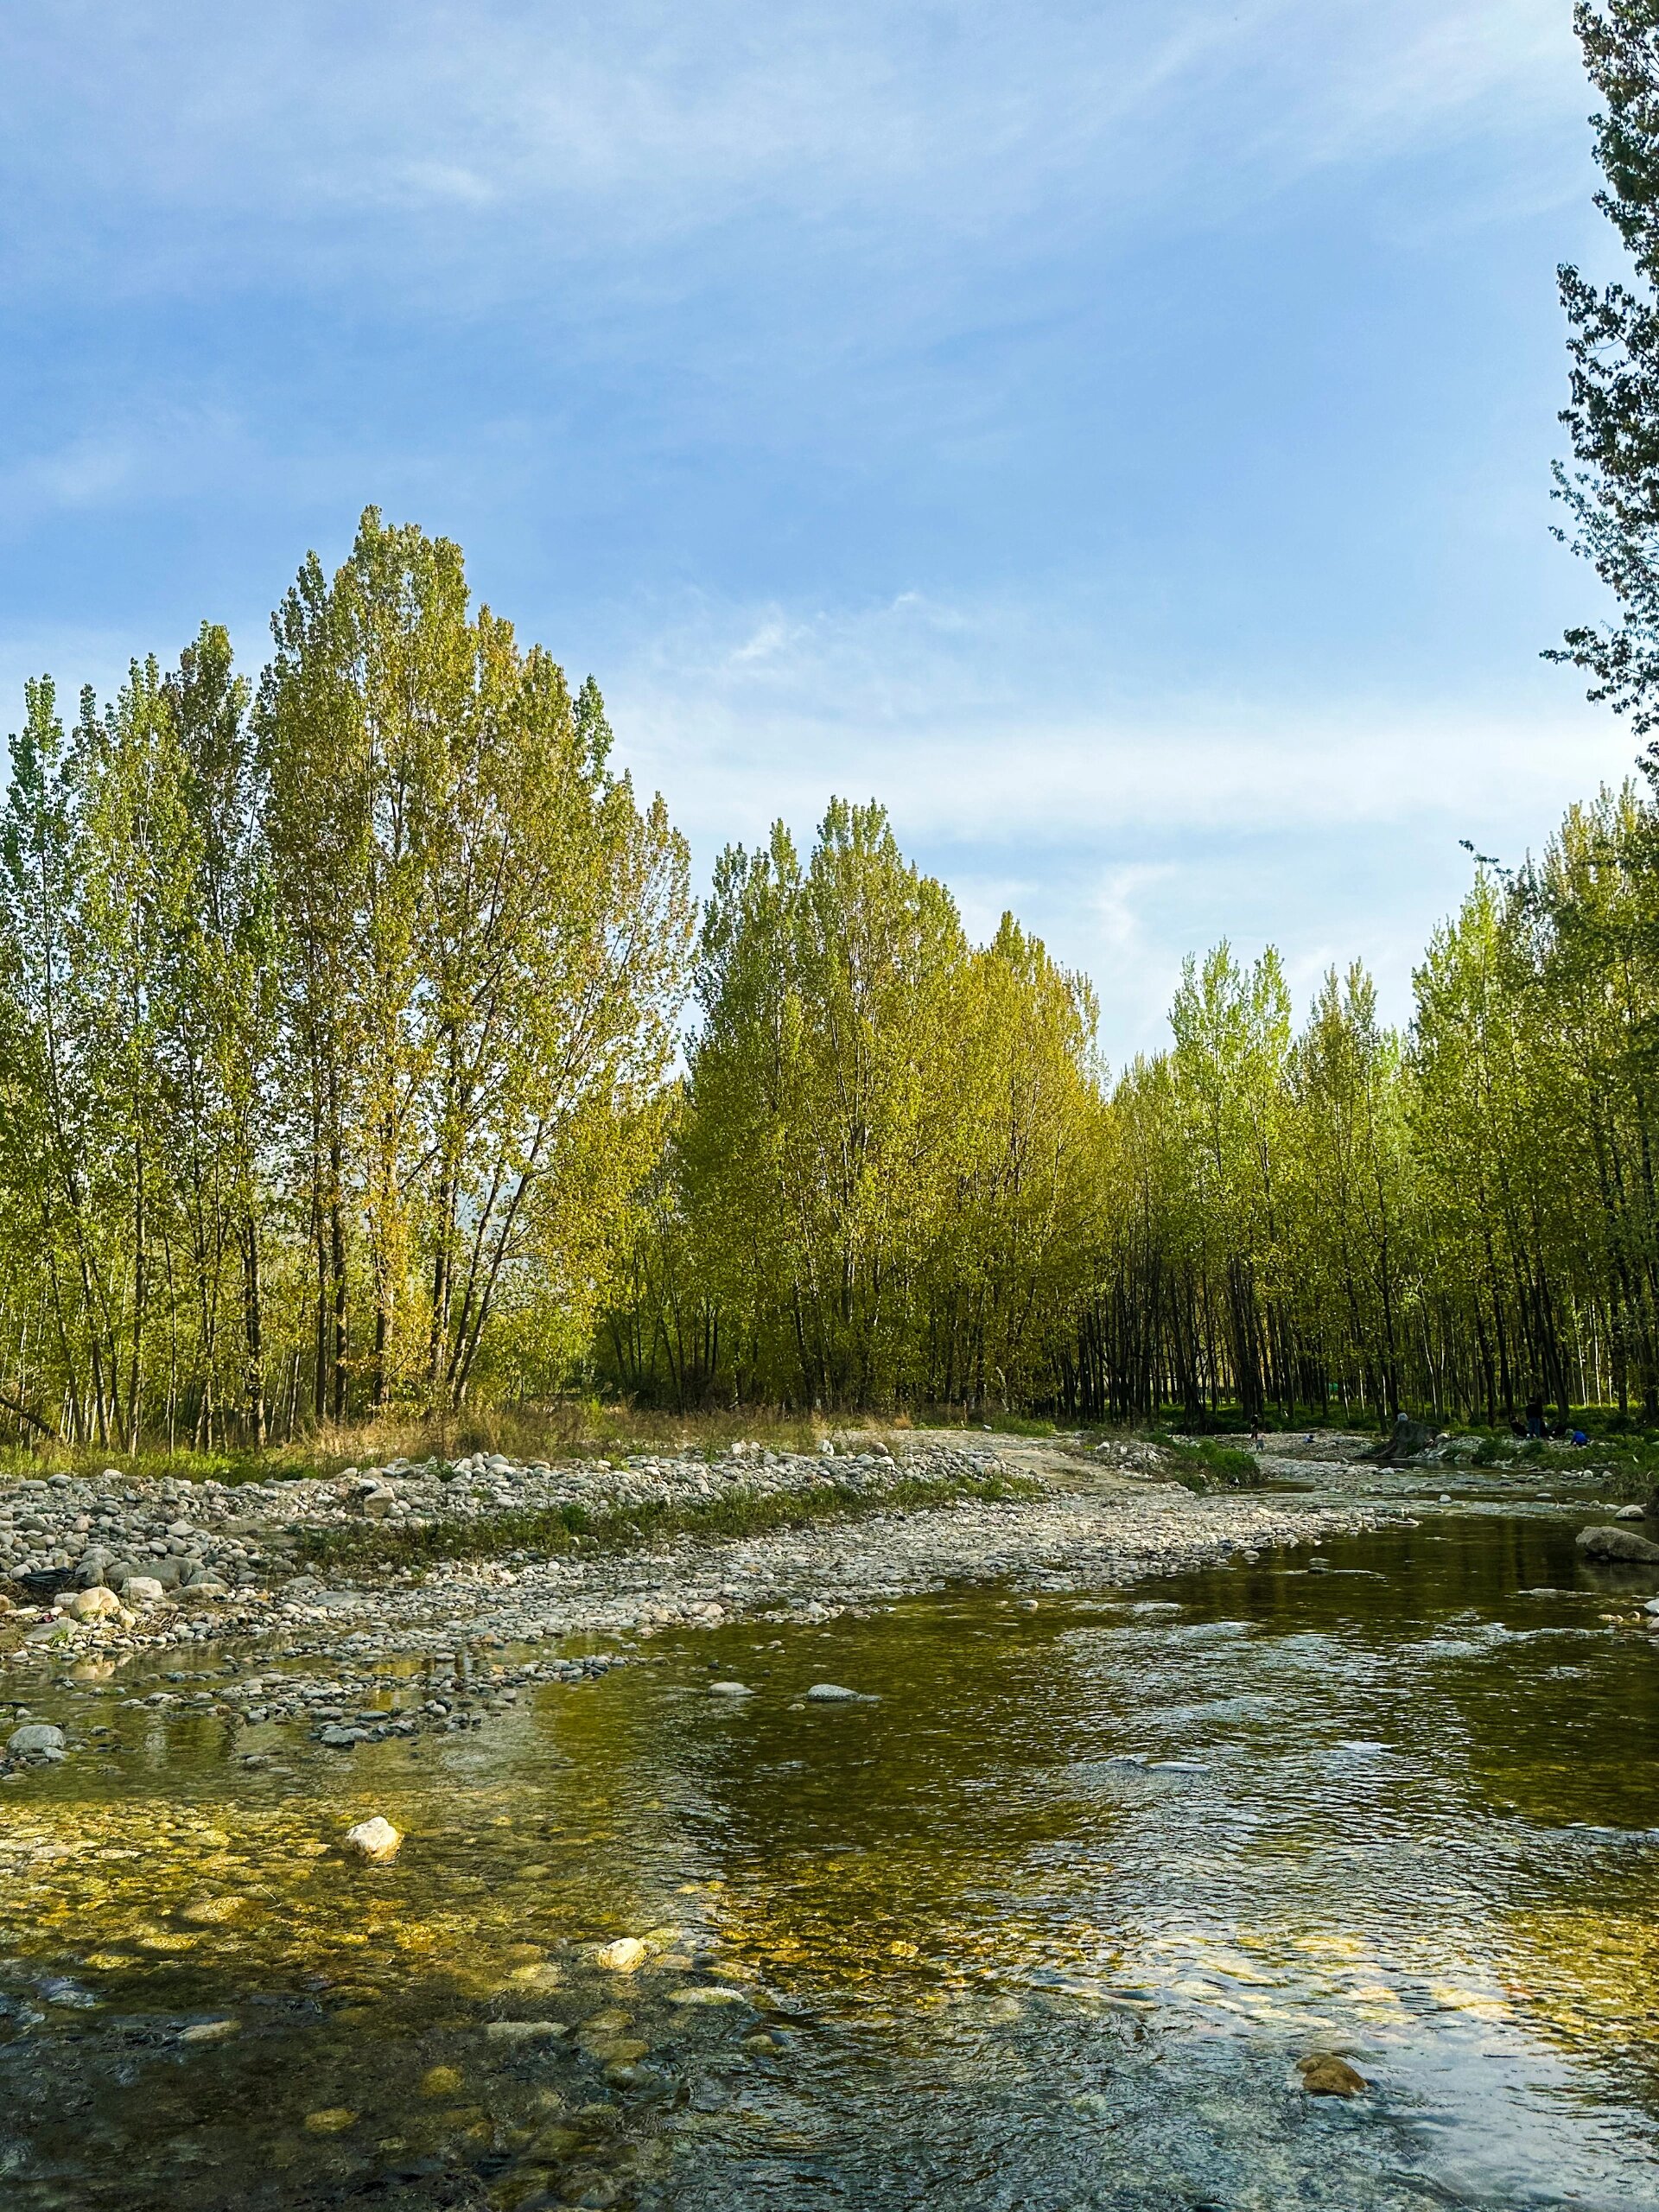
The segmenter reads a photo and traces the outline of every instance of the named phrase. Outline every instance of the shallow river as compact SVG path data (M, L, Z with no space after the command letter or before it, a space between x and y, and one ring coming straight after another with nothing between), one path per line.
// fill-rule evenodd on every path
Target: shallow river
M247 1771L219 1720L120 1707L134 1677L30 1697L81 1738L66 1765L0 1792L0 2196L7 2212L73 2207L680 2207L1122 2208L1122 2212L1551 2205L1659 2207L1659 1650L1624 1625L1645 1586L1587 1587L1563 1520L1471 1516L1327 1548L1328 1572L1294 1554L1098 1601L964 1593L814 1630L736 1627L670 1642L588 1686L550 1688L476 1733L330 1753L284 1738L276 1771ZM395 1866L353 1866L338 1848L346 1825L375 1810L409 1833ZM1294 2063L1315 2050L1343 2052L1371 2086L1351 2102L1304 2094ZM626 1975L594 1965L584 1946L645 1936L648 1961ZM823 1680L866 1694L852 1704L801 1701ZM711 1694L712 1678L742 1680L748 1699Z

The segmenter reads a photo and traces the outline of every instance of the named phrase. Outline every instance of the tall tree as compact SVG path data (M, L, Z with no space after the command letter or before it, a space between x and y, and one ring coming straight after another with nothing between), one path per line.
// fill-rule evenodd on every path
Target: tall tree
M1630 264L1628 281L1599 284L1569 264L1560 270L1560 289L1569 326L1570 402L1561 418L1570 433L1577 469L1556 468L1557 493L1572 514L1571 540L1618 602L1616 621L1576 626L1550 657L1575 664L1592 677L1590 696L1628 715L1644 737L1659 726L1659 0L1580 0L1573 14L1588 75L1604 105L1592 118L1596 158L1605 181L1595 203L1615 229Z

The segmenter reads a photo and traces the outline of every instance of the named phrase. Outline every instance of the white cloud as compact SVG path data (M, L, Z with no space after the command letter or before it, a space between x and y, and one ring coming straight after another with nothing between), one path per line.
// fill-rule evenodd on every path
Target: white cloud
M1550 811L1630 753L1627 734L1576 700L1568 678L1547 677L1522 706L1498 709L1459 701L1300 696L1286 677L1247 702L1224 693L1112 694L1098 674L1099 637L1071 632L1065 616L1022 601L949 607L915 592L856 613L697 610L652 637L609 689L640 772L687 783L683 809L702 825L747 818L760 791L763 804L791 814L836 791L878 791L899 819L964 846L1018 839L1039 848L1181 824L1185 833L1248 836L1292 827L1310 833L1362 823L1383 830L1433 817L1471 826Z
M913 592L855 613L699 607L660 626L607 684L622 754L643 785L663 788L704 870L724 842L759 842L777 816L806 839L832 793L884 802L906 849L952 885L970 927L982 938L1008 906L1065 961L1090 971L1103 996L1103 1039L1115 1059L1157 1043L1182 954L1229 935L1246 952L1276 941L1304 998L1327 966L1363 957L1378 976L1395 1018L1408 1011L1410 972L1436 919L1459 898L1470 874L1460 836L1512 860L1548 836L1566 804L1628 772L1629 731L1577 701L1566 677L1527 671L1512 705L1334 695L1314 702L1286 675L1262 678L1249 704L1225 694L1101 697L1087 646L1052 609L1020 601L947 607Z

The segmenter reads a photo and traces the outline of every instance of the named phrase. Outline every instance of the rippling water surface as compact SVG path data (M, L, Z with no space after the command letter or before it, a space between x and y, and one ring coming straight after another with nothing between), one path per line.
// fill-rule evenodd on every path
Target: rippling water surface
M1293 1555L1097 1600L964 1593L814 1630L738 1627L648 1648L649 1662L543 1693L475 1735L329 1753L271 1734L276 1771L245 1770L218 1721L121 1708L129 1675L33 1698L84 1740L65 1766L0 1793L0 2203L11 2208L448 2206L1165 2208L1659 2206L1659 1645L1630 1628L1643 1586L1585 1586L1567 1522L1541 1517L1452 1520L1329 1548L1326 1573ZM345 1826L373 1810L409 1832L391 1868L353 1867L338 1847ZM1344 2053L1371 2086L1352 2102L1306 2095L1294 2062L1319 2050ZM591 1946L644 1936L649 1958L626 1975L594 1963ZM866 1694L848 1705L802 1701L824 1679ZM748 1699L711 1695L710 1678L742 1680Z

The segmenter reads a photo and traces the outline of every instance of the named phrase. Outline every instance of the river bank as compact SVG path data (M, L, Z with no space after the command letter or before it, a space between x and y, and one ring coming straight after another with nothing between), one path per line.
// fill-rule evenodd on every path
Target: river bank
M3 1641L10 1780L116 1732L93 1716L133 1671L173 1653L213 1667L145 1689L144 1704L192 1708L228 1727L248 1763L279 1761L296 1732L330 1749L475 1727L537 1683L583 1682L632 1660L665 1628L817 1624L956 1585L1000 1584L1027 1605L1058 1593L1118 1586L1384 1525L1404 1510L1394 1502L1252 1491L1202 1495L1157 1477L1155 1455L1130 1475L1041 1446L1007 1446L966 1435L887 1442L809 1456L756 1449L556 1465L493 1459L351 1471L331 1481L230 1486L66 1480L15 1485L0 1503L0 1542L15 1598Z

